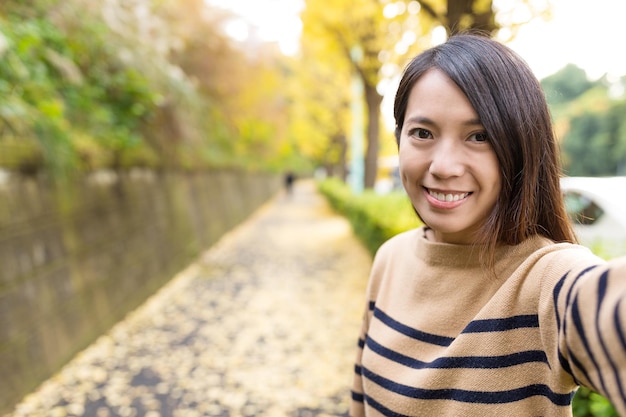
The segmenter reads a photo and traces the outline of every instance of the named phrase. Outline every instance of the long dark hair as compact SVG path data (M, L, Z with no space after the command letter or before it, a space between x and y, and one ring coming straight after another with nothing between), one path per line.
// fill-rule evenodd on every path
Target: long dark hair
M479 34L459 34L450 37L448 41L419 54L406 67L395 98L394 113L396 124L395 136L398 143L404 122L409 95L414 84L428 69L437 68L454 81L468 98L486 130L500 165L502 180L502 191L482 230L478 240L485 245L488 262L493 265L497 244L515 245L534 235L541 235L557 242L575 242L576 238L566 214L560 189L560 169L557 146L545 97L538 81L526 63L515 53L506 46Z

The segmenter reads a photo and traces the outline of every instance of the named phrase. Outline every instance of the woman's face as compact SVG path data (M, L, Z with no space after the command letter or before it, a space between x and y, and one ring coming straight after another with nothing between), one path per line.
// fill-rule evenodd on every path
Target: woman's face
M431 238L440 242L464 244L474 243L478 232L495 205L501 190L501 178L498 160L477 114L459 87L444 73L437 69L430 69L417 80L410 93L400 138L399 155L401 179L414 207L422 219L433 231Z

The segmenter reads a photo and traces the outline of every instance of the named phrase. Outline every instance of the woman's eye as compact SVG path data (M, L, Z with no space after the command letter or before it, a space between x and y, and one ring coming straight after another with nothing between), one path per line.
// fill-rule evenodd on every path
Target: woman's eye
M432 134L428 130L421 128L416 128L414 129L413 129L409 132L411 137L412 136L421 139L427 139L432 138Z
M488 136L486 132L478 132L476 133L475 133L470 136L470 140L476 142L486 142L489 140Z

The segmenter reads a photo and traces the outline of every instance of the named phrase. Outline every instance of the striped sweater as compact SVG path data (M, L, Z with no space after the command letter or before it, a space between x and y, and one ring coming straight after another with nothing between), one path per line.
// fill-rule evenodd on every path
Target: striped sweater
M626 257L606 263L581 246L555 243L540 237L531 238L519 245L503 247L498 250L494 276L481 267L476 247L428 242L421 228L395 236L380 248L375 258L367 291L367 307L359 340L350 414L356 416L571 416L571 400L578 385L585 385L607 396L622 415L626 414Z

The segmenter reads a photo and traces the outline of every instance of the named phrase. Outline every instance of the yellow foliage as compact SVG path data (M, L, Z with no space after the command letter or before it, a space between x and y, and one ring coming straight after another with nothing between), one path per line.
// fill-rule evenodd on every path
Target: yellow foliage
M357 76L372 91L384 81L398 76L410 58L433 44L432 32L437 26L470 27L485 25L490 30L497 26L492 0L437 0L423 1L407 0L403 1L341 0L306 0L302 15L303 29L301 40L301 57L294 74L295 81L290 94L294 108L291 112L290 135L295 141L299 150L319 159L331 153L337 137L351 137L349 108L351 76ZM362 51L361 58L357 60L352 53L357 46ZM517 0L514 5L526 5L532 0ZM384 138L383 147L386 153L389 149L388 138ZM458 20L453 22L452 18L467 19L465 26ZM371 107L377 105L376 100L366 103ZM451 10L462 11L461 15L451 14Z

